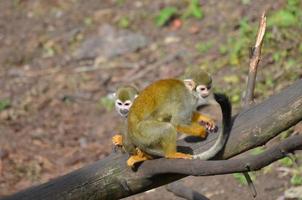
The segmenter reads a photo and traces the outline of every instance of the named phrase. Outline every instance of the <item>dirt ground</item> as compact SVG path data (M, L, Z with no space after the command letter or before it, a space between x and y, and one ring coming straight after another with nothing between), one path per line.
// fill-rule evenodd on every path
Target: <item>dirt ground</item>
M135 83L140 89L152 81L162 78L180 76L189 66L202 65L213 74L216 87L223 91L236 90L239 94L245 86L245 80L248 63L248 56L243 57L236 67L226 61L222 45L238 33L241 20L246 18L251 23L256 23L264 7L274 11L284 7L287 2L283 0L227 1L201 1L204 16L202 20L191 18L182 21L181 28L172 23L164 27L157 27L154 22L155 13L167 5L182 8L186 7L186 1L168 0L141 1L119 0L54 0L50 1L28 0L1 0L0 5L0 197L14 193L30 186L39 184L105 157L112 151L111 138L119 127L120 119L102 100L119 85L126 83ZM278 71L284 65L275 63L269 49L265 49L258 80L265 88L256 89L257 102L276 92L302 77L301 57L295 63L296 68L284 68ZM188 177L180 181L214 200L231 199L252 199L247 188L231 175L207 177ZM256 173L255 183L258 193L257 199L275 200L284 198L284 191L291 187L290 173L283 175L283 166L278 162ZM126 199L179 199L162 187L150 192L136 195ZM299 35L288 42L282 40L275 48L287 47L287 57L299 55L297 48L302 39ZM210 47L196 46L201 41L211 41ZM120 38L117 43L111 44L110 35L114 35L113 39ZM267 82L267 75L275 74L271 82ZM236 106L236 98L234 94L232 100Z

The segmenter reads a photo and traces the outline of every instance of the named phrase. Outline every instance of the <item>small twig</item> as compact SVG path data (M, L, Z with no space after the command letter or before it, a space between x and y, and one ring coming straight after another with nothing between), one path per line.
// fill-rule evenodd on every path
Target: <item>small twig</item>
M257 196L257 192L254 184L248 172L243 172L243 174L248 184L249 188L249 190L251 194L254 198ZM248 169L249 171L249 166Z
M140 173L144 176L152 177L152 176L160 174L172 173L177 174L199 176L203 176L225 174L253 171L258 170L272 163L273 162L286 156L285 152L289 153L297 150L302 149L302 135L297 135L289 138L283 141L279 144L273 147L258 155L251 155L244 158L225 160L207 160L207 161L195 159L196 160L172 159L166 159L164 158L146 161L138 168L138 173ZM246 167L246 163L249 163L249 168Z
M174 182L172 183L167 185L166 188L169 192L171 192L175 195L179 197L181 197L187 200L209 200L208 198L196 191L189 188L178 182Z
M248 105L253 103L254 93L255 83L258 65L261 55L261 49L265 32L266 26L266 12L264 11L262 15L260 20L259 27L257 35L256 43L254 47L252 49L250 62L249 69L248 80L246 92L244 99L244 105Z

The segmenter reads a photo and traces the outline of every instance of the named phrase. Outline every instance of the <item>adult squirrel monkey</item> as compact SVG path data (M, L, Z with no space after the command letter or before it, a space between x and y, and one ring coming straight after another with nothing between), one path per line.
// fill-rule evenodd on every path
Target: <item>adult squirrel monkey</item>
M124 130L122 130L122 134L118 134L112 137L112 142L117 146L122 146L127 152L131 152L135 151L135 147L129 141L126 134L127 130L127 124L126 122L128 114L134 100L138 95L138 90L134 87L129 85L125 85L118 88L116 92L114 93L115 101L115 108L118 114L123 118L125 122L124 126Z
M127 85L118 88L116 92L114 93L115 101L115 108L117 112L120 116L126 120L129 111L132 104L134 100L138 95L138 91L135 87ZM206 85L200 85L199 90L201 90L201 94L203 98L207 97L209 94L209 90L205 91L204 92L203 88L207 88L211 82L211 78L207 77L206 77L202 80L206 81L203 83ZM123 136L125 139L126 135L126 134L118 134L114 136L113 135L112 140L113 144L117 146L123 146ZM211 131L215 128L214 123L208 123L206 122L211 121L211 119L204 116L199 123L203 123L207 130ZM203 75L208 76L208 74L200 74L199 72L200 77L204 78L203 77ZM193 120L198 120L194 118L195 117L193 114ZM202 101L199 101L199 106L201 102ZM204 104L204 102L201 103Z
M142 151L145 155L157 156L169 158L177 158L190 159L194 157L190 154L186 154L176 151L176 146L177 132L179 132L194 136L205 137L206 135L206 128L198 123L200 121L206 121L211 127L215 127L213 121L207 118L195 111L202 96L199 89L200 77L195 78L197 79L187 79L183 81L175 79L168 79L157 81L145 88L135 100L133 103L128 115L128 127L127 136L133 145ZM128 159L127 164L130 166L147 159L143 156L141 159L139 155L133 155Z
M205 160L214 157L223 147L227 139L228 134L230 125L231 113L231 106L229 101L224 95L214 94L211 91L211 86L212 80L208 73L202 70L197 68L196 68L185 73L184 82L190 91L194 91L197 102L196 106L208 104L219 103L222 109L223 115L223 128L220 132L217 140L213 146L208 150L199 154L193 156L193 158L197 158ZM123 146L126 151L133 155L128 160L128 165L133 166L136 162L140 162L149 159L151 159L153 154L147 154L143 152L133 144L129 140L127 135L123 133L123 136L117 135L113 137L113 141L115 145L119 145ZM121 103L122 102L130 101L129 107L126 108L128 112L133 101L134 97L131 87L125 86L118 89L116 93L116 108L118 112L123 117L128 116L123 114L119 111L124 108ZM213 122L210 118L203 115L197 114L193 112L192 121L197 123L201 123L205 126L207 130L212 131L214 130L215 126ZM163 117L159 115L157 121L165 121ZM177 132L182 132L182 127L176 127ZM201 136L204 136L206 133L205 129L203 129ZM192 83L199 83L198 85ZM139 93L135 90L137 95Z

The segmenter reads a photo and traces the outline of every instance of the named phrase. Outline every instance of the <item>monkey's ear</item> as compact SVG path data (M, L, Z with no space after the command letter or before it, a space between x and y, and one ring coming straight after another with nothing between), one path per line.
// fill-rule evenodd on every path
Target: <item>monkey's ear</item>
M194 81L191 79L186 79L182 81L184 82L184 83L187 88L191 91L193 91L193 89L194 89L196 85Z
M139 96L137 95L135 95L134 98L135 99Z

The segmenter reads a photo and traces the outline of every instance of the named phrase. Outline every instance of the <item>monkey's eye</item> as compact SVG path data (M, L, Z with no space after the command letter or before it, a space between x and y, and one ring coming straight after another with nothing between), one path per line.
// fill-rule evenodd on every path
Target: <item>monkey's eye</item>
M124 104L120 101L115 102L118 104L116 105L122 106Z
M130 106L130 103L128 102L123 105L127 106Z
M206 91L207 89L208 88L203 85L201 85L197 87L196 90L199 91Z
M211 85L210 84L207 88L209 91L211 89Z

